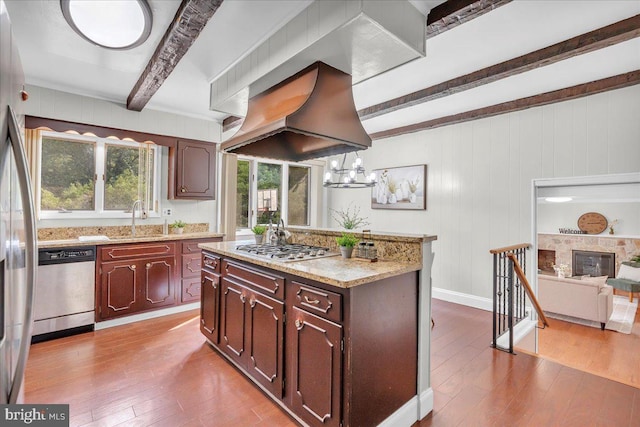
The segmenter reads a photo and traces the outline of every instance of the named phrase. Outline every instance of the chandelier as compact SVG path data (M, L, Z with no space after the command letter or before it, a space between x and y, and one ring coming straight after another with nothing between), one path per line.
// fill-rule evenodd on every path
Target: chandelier
M330 171L325 172L323 186L331 188L360 188L373 187L376 183L376 176L375 171L368 175L365 172L362 159L355 153L356 158L349 169L345 167L347 153L343 155L342 161L339 168L337 160L332 160L330 164Z

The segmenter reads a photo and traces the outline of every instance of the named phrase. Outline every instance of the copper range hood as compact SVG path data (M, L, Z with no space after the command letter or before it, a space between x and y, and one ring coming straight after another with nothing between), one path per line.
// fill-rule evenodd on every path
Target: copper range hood
M353 101L351 76L321 62L317 62L249 100L247 114L239 131L230 139L221 145L221 150L232 153L290 161L300 161L366 149L371 146L371 139L362 126Z

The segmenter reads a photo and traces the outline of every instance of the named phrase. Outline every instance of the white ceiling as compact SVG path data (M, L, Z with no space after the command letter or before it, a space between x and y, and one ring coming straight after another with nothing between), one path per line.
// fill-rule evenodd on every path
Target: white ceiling
M640 13L640 0L553 0L516 0L493 11L427 40L427 56L354 86L354 96L357 107L361 108L412 92L567 39ZM143 45L128 51L110 51L93 45L78 36L66 23L57 0L5 0L13 26L28 83L125 104L127 97L174 15L180 2L176 0L149 0L154 16L154 25L150 37ZM225 116L209 111L209 83L310 4L312 0L225 0L186 55L145 108L167 111L195 117L221 120ZM367 131L374 132L431 119L640 69L640 38L531 71L474 89L364 121ZM442 0L411 0L425 14Z

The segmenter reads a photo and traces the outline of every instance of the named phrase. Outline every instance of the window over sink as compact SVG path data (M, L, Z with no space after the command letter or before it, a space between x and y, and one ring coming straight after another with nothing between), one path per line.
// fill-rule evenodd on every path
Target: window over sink
M73 134L43 131L39 149L41 161L36 188L41 218L106 217L114 218L130 216L131 208L134 201L141 200L143 211L152 216L157 216L160 148L152 143L141 143L134 141Z
M268 224L270 219L275 224L282 218L287 225L306 226L310 225L310 188L311 166L302 164L255 159L247 157L239 157L237 170L236 225L239 230L247 230L257 224Z

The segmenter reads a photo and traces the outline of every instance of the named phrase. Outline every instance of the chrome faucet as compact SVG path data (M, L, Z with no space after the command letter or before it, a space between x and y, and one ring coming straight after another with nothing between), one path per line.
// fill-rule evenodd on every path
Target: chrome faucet
M131 211L132 211L132 215L131 232L133 237L137 236L136 235L135 220L136 208L136 204L142 213L142 208L141 203L143 202L139 199L135 201L134 200Z
M286 244L286 240L285 227L283 219L281 218L276 228L276 240L277 238L276 244L279 245L284 245ZM282 230L280 230L280 224L282 224Z

